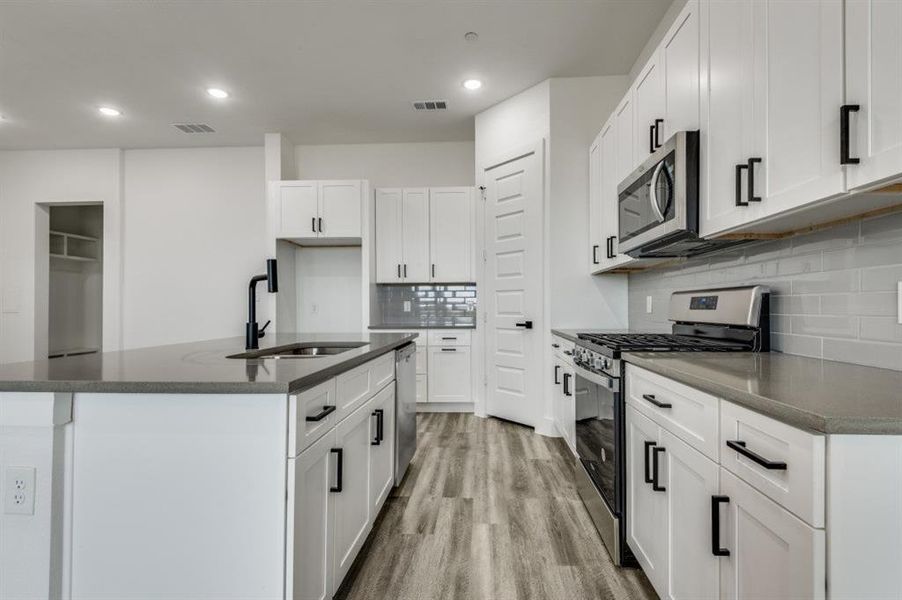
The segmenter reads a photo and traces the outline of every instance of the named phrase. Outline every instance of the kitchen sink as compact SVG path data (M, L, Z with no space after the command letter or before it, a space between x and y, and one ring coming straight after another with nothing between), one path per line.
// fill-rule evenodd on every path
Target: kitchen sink
M227 356L227 358L238 359L297 359L333 356L366 345L366 342L336 342L327 344L307 343L300 343L249 351L243 353Z

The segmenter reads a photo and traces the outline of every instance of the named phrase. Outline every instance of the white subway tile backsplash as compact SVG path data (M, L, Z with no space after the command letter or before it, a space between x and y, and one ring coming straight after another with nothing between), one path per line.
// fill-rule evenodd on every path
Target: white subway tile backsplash
M674 291L721 285L765 284L772 288L772 348L777 351L873 366L902 370L902 326L896 322L897 286L902 279L902 212L850 223L791 238L751 243L715 256L694 258L659 270L654 269L630 275L630 327L635 330L664 331L669 327L666 317L668 296ZM654 297L655 314L645 314L645 298L648 294Z

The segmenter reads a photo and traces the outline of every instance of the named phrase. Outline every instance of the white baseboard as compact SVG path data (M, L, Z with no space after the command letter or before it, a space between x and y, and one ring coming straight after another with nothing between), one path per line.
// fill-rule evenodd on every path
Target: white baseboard
M561 437L555 426L553 419L547 418L540 418L535 428L535 433L548 437Z
M474 403L417 403L417 412L422 413L472 413L474 410Z

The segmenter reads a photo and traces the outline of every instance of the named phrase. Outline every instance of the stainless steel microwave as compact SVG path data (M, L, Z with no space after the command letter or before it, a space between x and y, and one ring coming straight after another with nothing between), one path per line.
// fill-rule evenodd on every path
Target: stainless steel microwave
M629 176L618 187L618 251L637 258L687 256L710 250L712 243L699 238L699 131L680 131L659 147Z

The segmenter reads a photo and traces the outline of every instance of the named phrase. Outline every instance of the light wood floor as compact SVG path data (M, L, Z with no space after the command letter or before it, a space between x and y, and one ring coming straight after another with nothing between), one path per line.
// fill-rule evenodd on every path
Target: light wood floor
M418 415L418 449L402 486L389 499L337 598L350 600L375 599L406 600L457 599L525 600L648 599L657 598L641 570L614 568L577 493L573 480L575 462L563 440L536 435L531 429L495 419L481 419L468 414L433 414Z

